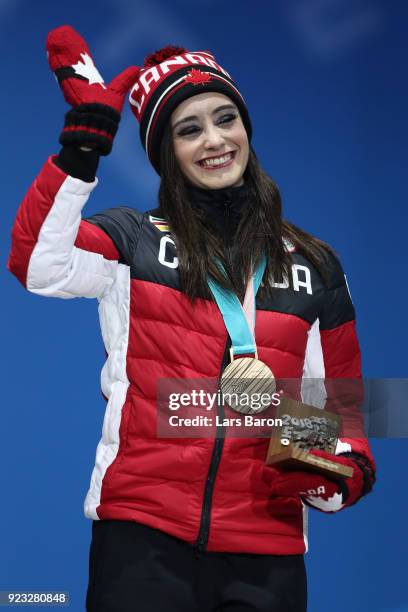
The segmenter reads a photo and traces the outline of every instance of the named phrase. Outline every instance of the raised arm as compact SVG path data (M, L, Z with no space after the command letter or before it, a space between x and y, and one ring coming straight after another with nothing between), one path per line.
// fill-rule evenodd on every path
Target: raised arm
M102 230L81 219L81 212L97 182L96 178L89 183L69 175L55 164L57 156L49 158L28 190L18 210L12 230L12 242L7 267L28 291L50 297L72 298L77 297L100 297L115 278L119 255L112 241Z
M105 291L114 281L120 256L110 237L98 227L81 219L81 212L97 182L95 175L100 154L105 156L110 152L119 121L125 95L137 76L139 68L132 67L125 70L106 86L94 65L86 42L69 26L63 26L50 32L47 38L47 52L50 65L62 89L65 99L73 107L66 115L64 128L60 136L60 143L64 145L59 155L50 157L28 190L18 210L12 230L12 244L7 267L28 290L41 295L66 298L79 297L101 297Z

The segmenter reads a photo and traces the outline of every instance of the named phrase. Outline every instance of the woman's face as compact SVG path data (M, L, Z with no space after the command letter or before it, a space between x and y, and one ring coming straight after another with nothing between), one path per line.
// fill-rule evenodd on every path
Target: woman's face
M243 185L243 175L247 165L249 154L249 145L246 131L237 107L230 98L220 93L210 92L196 95L182 102L172 113L171 120L174 149L176 158L184 175L193 185L208 189L215 189Z

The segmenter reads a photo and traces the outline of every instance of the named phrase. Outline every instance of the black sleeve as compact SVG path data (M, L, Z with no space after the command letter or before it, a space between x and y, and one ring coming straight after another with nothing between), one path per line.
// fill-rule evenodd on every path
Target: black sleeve
M78 146L63 146L57 157L53 159L54 164L71 176L87 182L92 182L95 180L96 172L98 167L100 156L99 152L95 150L89 151L82 151Z
M347 322L355 320L355 309L350 295L343 268L338 257L333 254L326 254L327 261L328 285L322 303L321 311L319 315L320 327L321 330L328 330L333 329Z
M137 246L142 225L143 217L143 213L129 207L118 207L104 210L103 212L93 215L83 220L99 227L111 238L120 255L119 262L130 266Z

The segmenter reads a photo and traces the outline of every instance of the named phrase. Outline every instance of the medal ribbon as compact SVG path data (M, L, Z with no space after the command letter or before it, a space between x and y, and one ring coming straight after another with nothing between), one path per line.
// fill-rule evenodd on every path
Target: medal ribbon
M255 330L255 323L256 307L255 298L261 282L266 266L266 257L263 256L254 273L249 280L247 286L243 306L234 292L221 286L218 282L210 278L207 279L208 285L214 297L222 316L232 344L231 351L233 355L252 354L256 355ZM218 262L219 268L225 272L225 270L220 261Z

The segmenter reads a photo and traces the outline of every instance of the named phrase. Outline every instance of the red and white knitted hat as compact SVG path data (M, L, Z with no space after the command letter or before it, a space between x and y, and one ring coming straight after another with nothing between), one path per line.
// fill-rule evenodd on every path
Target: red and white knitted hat
M131 89L129 100L132 111L140 125L140 135L143 146L150 161L160 175L160 144L166 124L175 108L184 100L197 94L212 91L222 93L232 99L239 109L243 123L248 134L248 140L251 140L252 130L247 108L243 98L236 85L230 76L216 61L213 55L209 51L190 52L183 48L171 46L167 46L152 54L146 58L138 79Z

